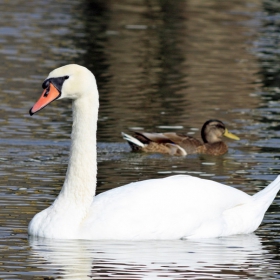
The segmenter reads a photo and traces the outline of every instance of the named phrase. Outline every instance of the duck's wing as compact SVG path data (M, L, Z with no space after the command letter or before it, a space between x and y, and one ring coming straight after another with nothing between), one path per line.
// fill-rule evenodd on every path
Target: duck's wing
M133 151L138 151L157 153L161 153L173 155L183 156L187 155L186 151L179 145L173 142L167 137L162 133L151 133L139 132L135 132L133 137L124 133L122 133L124 139L127 140Z
M197 148L201 146L203 146L202 142L195 138L191 136L184 134L174 132L162 133L141 133L137 132L137 136L135 136L138 140L142 142L146 139L147 143L154 142L158 144L169 143L173 144L182 149L188 154L198 153Z
M184 134L177 133L173 132L168 132L170 133L163 133L163 135L175 144L179 145L182 148L187 152L187 154L197 153L197 148L203 145L199 140L191 136Z
M175 143L170 139L163 133L153 133L139 132L135 132L135 138L136 138L141 142L145 144L149 144L151 142L160 143L158 144L167 143Z

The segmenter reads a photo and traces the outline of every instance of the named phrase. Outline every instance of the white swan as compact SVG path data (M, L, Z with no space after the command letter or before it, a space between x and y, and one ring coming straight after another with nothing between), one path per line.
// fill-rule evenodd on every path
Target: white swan
M59 195L50 207L35 215L29 225L28 231L30 235L49 238L66 239L165 239L194 238L204 238L249 233L255 231L260 224L267 209L275 197L280 187L280 175L268 187L252 196L236 189L216 182L183 175L173 176L162 179L155 179L138 182L119 187L95 196L97 167L96 158L96 132L99 102L98 101L98 91L94 75L87 68L77 65L66 65L51 72L43 84L43 94L30 110L31 115L35 113L56 99L69 98L73 100L73 123L72 140L69 164L64 184Z

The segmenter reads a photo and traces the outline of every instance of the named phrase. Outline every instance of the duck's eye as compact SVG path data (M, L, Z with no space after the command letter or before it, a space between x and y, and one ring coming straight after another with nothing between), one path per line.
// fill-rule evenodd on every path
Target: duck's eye
M216 127L220 129L224 129L224 126L220 125L222 124L217 124Z

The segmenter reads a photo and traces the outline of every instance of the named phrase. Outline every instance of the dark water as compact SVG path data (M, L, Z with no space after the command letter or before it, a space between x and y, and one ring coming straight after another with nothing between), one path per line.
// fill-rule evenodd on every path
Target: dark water
M0 279L161 279L280 279L279 258L280 239L279 234L280 203L279 194L269 209L260 228L254 234L195 242L183 241L116 242L28 240L27 225L34 214L50 205L57 195L63 182L68 161L69 139L71 131L71 104L67 102L55 102L36 116L30 117L27 112L41 93L41 83L51 70L64 64L77 63L89 67L96 76L100 93L100 108L98 126L98 193L129 182L175 174L189 174L222 182L252 194L264 187L279 174L280 140L280 54L280 4L276 1L201 1L169 0L147 1L133 0L111 1L16 1L0 1L0 127L1 131L0 148ZM184 131L198 138L203 123L210 118L222 119L231 131L240 136L241 141L228 141L229 153L219 157L193 155L183 158L152 154L133 154L119 134L136 128L148 131Z

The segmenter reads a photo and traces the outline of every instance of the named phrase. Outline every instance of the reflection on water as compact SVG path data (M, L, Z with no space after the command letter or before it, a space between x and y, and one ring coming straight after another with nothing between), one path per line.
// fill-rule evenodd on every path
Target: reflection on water
M200 241L188 241L184 240L170 241L150 241L146 242L114 241L98 241L100 242L78 240L74 241L58 241L42 239L36 240L30 240L31 249L30 254L30 261L33 259L39 261L35 264L41 268L47 267L50 270L52 275L58 275L64 279L110 279L162 279L178 279L191 277L191 279L210 279L210 275L212 275L211 279L253 279L256 274L259 279L271 279L277 266L268 264L274 256L263 248L260 238L253 234L223 238L211 239Z
M41 93L41 85L49 71L63 64L76 63L89 67L96 74L100 95L100 108L98 126L98 193L134 181L162 177L172 174L188 174L222 182L252 194L261 189L279 174L280 149L279 144L279 35L278 28L280 15L279 4L275 0L218 1L184 0L146 1L132 0L112 1L62 0L0 1L0 130L0 207L0 279L55 279L59 277L78 279L97 278L143 278L246 279L279 279L279 235L280 203L279 195L268 211L261 226L254 235L232 237L200 242L176 241L148 242L108 242L27 240L27 225L33 215L50 205L57 195L63 182L68 161L71 126L71 103L56 102L32 118L28 114L28 110ZM172 157L165 155L132 153L119 133L137 127L146 131L183 131L199 138L201 125L209 118L221 119L232 132L240 136L240 141L228 141L229 152L223 156L191 155L187 157Z

